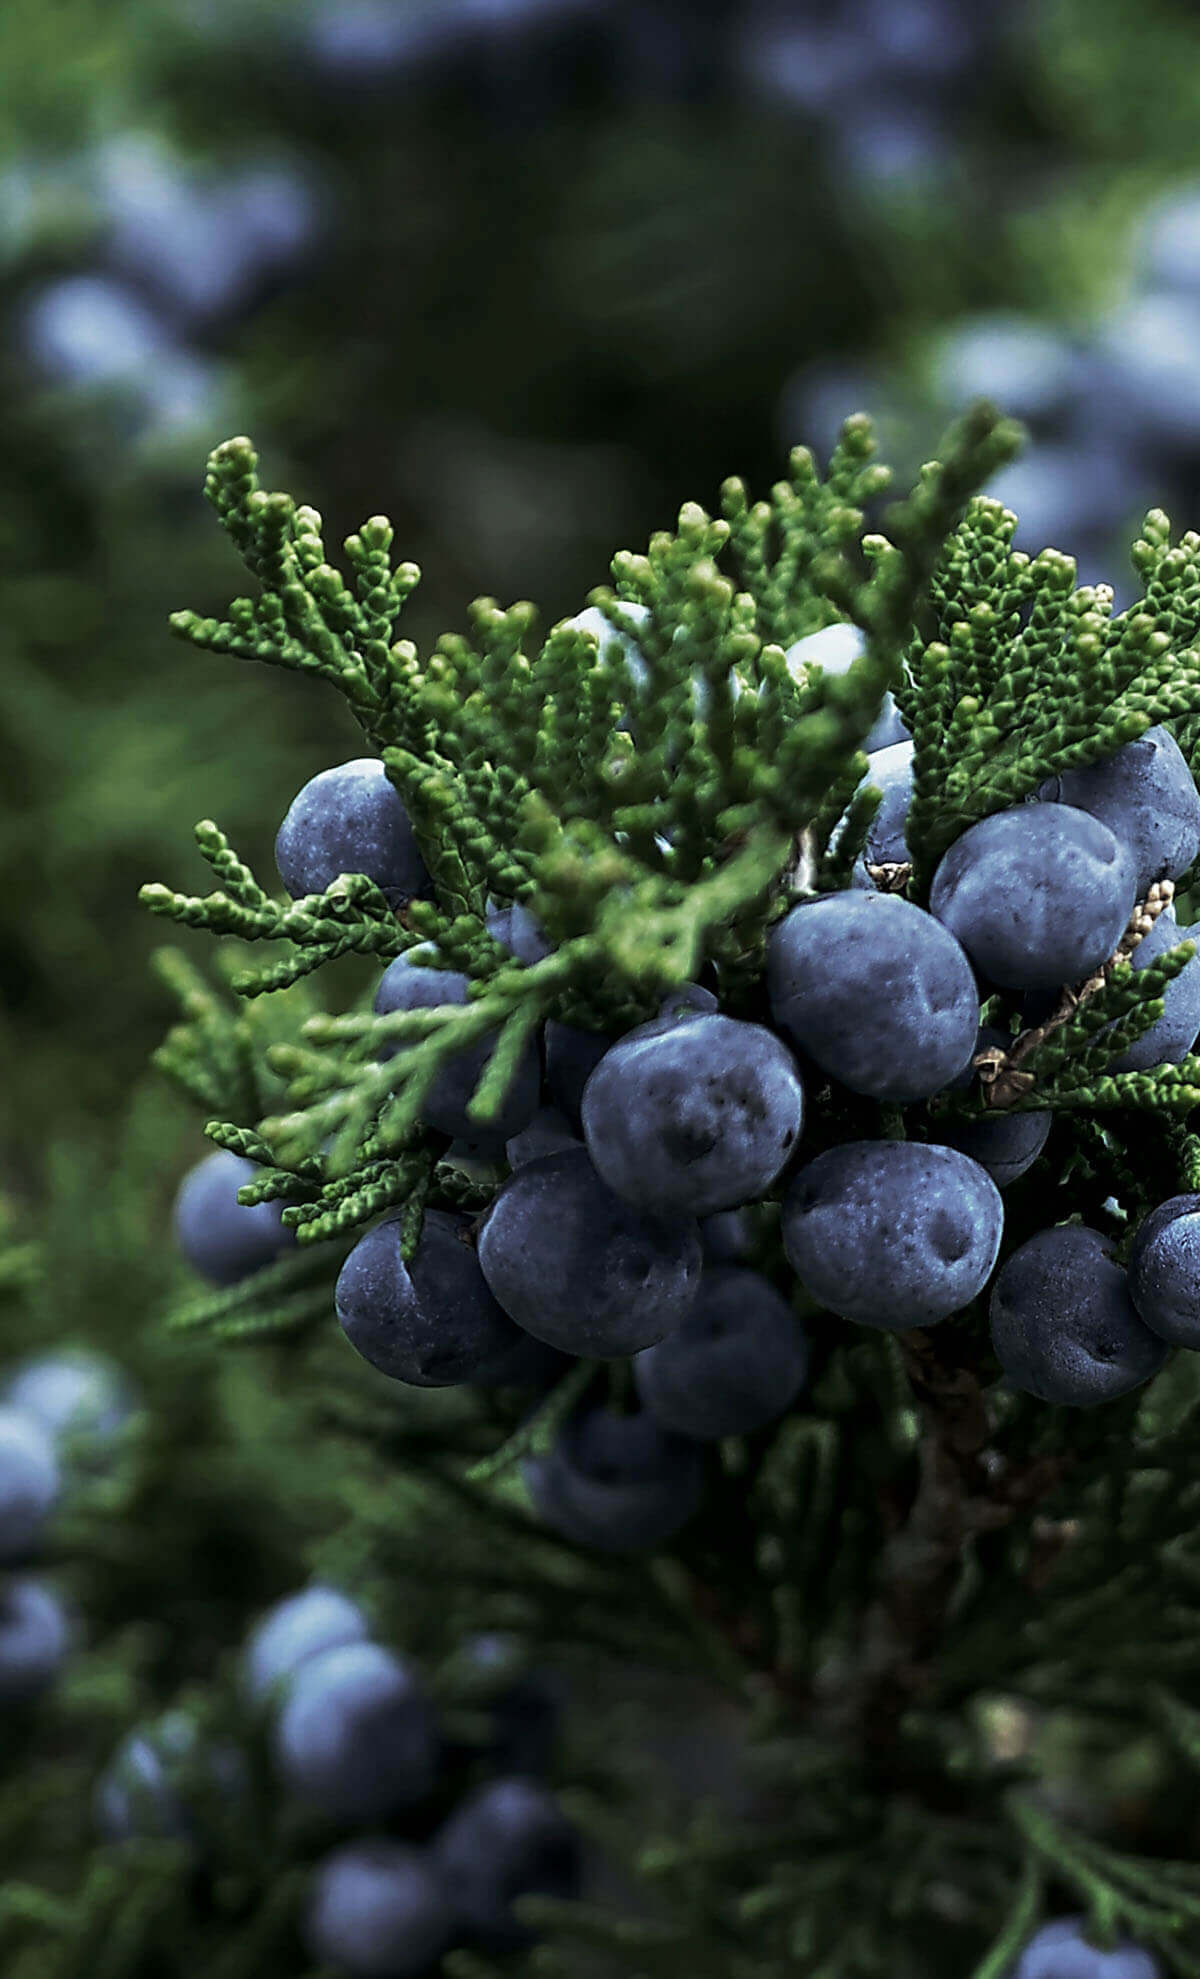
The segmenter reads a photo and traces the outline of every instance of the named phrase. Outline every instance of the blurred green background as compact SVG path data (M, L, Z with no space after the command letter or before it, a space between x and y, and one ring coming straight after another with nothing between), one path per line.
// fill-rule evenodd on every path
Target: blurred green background
M1185 1L1057 0L993 10L947 0L703 0L11 0L0 12L0 719L5 775L0 815L1 1187L19 1202L38 1196L53 1143L114 1147L126 1102L170 1013L146 963L161 933L135 903L143 879L201 885L191 824L211 814L266 876L278 819L307 776L358 751L347 717L317 685L195 655L169 638L171 608L223 608L240 575L200 493L208 448L238 429L255 436L267 479L322 509L333 541L382 508L426 575L411 614L419 640L461 623L470 596L535 597L549 622L579 605L618 547L636 546L687 497L711 503L726 472L768 485L797 439L827 445L843 414L865 404L902 467L919 462L964 397L987 390L1029 422L1035 443L1006 486L1035 547L1052 540L1122 588L1122 546L1148 500L1191 522L1200 483L1200 22ZM178 1169L199 1150L182 1127Z

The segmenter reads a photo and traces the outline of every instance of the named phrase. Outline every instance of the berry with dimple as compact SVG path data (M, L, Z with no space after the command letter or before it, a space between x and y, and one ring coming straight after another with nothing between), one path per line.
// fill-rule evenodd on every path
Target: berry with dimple
M496 1045L496 1033L492 1031L454 1055L437 1073L422 1103L421 1117L438 1132L498 1146L528 1124L539 1104L541 1075L537 1039L526 1040L496 1118L485 1126L468 1118L467 1109ZM388 966L377 989L373 1007L378 1015L446 1005L462 1006L468 1003L470 980L464 972L429 968L401 954ZM399 1043L386 1048L386 1058L418 1047Z
M587 1549L613 1553L650 1550L681 1530L699 1508L703 1490L703 1463L699 1443L668 1432L648 1413L622 1417L603 1407L587 1407L565 1422L549 1455L527 1459L521 1468L535 1507L545 1523L562 1536Z
M1197 953L1163 991L1164 1014L1124 1052L1112 1060L1107 1070L1114 1072L1145 1070L1166 1062L1177 1063L1190 1053L1200 1031L1200 944ZM1130 958L1134 972L1140 971L1182 943L1197 938L1192 928L1179 928L1170 909L1160 914L1151 928L1134 949Z
M396 908L430 887L430 876L419 851L411 818L379 759L362 757L321 772L302 787L287 812L276 837L276 863L285 887L294 899L326 891L342 875L367 874Z
M304 1922L305 1943L311 1958L354 1979L425 1979L454 1941L459 1928L455 1905L447 1880L431 1852L387 1837L352 1839L316 1866Z
M415 1253L408 1263L403 1258L404 1217L397 1213L369 1230L350 1251L337 1280L336 1309L344 1334L360 1354L387 1376L420 1387L443 1387L469 1382L492 1384L522 1341L522 1336L489 1289L468 1234L471 1218L454 1212L427 1209Z
M1168 729L1158 724L1098 763L1064 772L1040 787L1039 796L1085 811L1105 824L1129 851L1135 865L1137 897L1142 898L1154 881L1180 878L1200 855L1200 796L1184 755Z
M679 1216L667 1220L641 1212L606 1186L584 1146L545 1156L524 1165L499 1191L487 1211L478 1235L478 1258L483 1275L497 1300L519 1327L566 1353L605 1358L629 1355L661 1338L682 1320L697 1294L702 1256L697 1221Z
M25 1702L51 1686L65 1662L70 1645L70 1626L65 1608L56 1593L36 1580L24 1577L7 1577L0 1585L0 1705Z
M992 1287L991 1312L992 1345L1011 1385L1048 1402L1087 1408L1117 1398L1149 1380L1163 1364L1169 1349L1141 1319L1132 1299L1128 1274L1113 1256L1111 1242L1095 1231L1074 1224L1043 1230L1018 1248L1006 1262Z
M787 651L785 656L789 672L798 682L804 679L808 668L815 667L830 675L843 675L866 652L866 639L860 628L848 622L839 622L825 627L795 642ZM879 715L862 746L869 752L882 750L908 739L908 732L890 690L885 694Z
M272 1262L295 1243L294 1233L282 1224L282 1206L278 1199L246 1207L238 1201L238 1190L256 1178L260 1171L255 1163L228 1150L219 1148L196 1164L183 1179L174 1204L174 1231L179 1248L193 1268L215 1285L230 1286Z
M1135 1235L1128 1266L1129 1292L1140 1317L1156 1336L1171 1345L1191 1349L1200 1348L1200 1195L1182 1194L1161 1203L1142 1221Z
M993 1179L970 1157L945 1146L893 1141L858 1141L829 1149L800 1170L784 1200L781 1230L786 1255L809 1294L842 1318L895 1331L933 1324L968 1305L984 1287L995 1263L1003 1227L1003 1205Z
M529 1946L536 1935L513 1914L513 1902L521 1896L538 1894L566 1901L579 1895L582 1861L578 1833L562 1813L553 1795L535 1780L517 1776L493 1780L475 1790L453 1812L434 1841L434 1852L473 1944L495 1954Z
M659 1018L626 1034L607 1052L589 1078L583 1095L582 1117L586 1146L601 1177L621 1196L658 1214L703 1215L762 1197L789 1159L804 1125L804 1092L791 1052L766 1026L717 1014L697 1014L679 1019Z
M107 1441L116 1436L133 1413L134 1400L121 1370L104 1356L82 1349L64 1349L52 1354L36 1356L19 1367L6 1386L4 1403L37 1420L53 1436L85 1434L90 1438Z
M1065 804L1035 803L991 815L969 828L948 850L933 876L930 911L955 934L982 975L1001 987L1020 989L1052 988L1084 979L1111 957L1128 924L1136 898L1136 876L1131 855L1106 826L1088 813Z
M932 917L897 895L842 890L796 906L774 928L768 942L767 985L774 1020L782 1032L825 1071L852 1090L883 1100L909 1101L929 1096L951 1082L971 1058L979 1022L979 1000L971 967L958 941Z
M0 1408L0 1561L16 1561L27 1555L41 1538L47 1522L58 1501L61 1483L59 1467L53 1440L41 1423L11 1407Z
M810 1354L805 1330L786 1298L760 1273L736 1266L714 1266L704 1271L695 1306L670 1336L634 1357L633 1366L640 1401L665 1428L685 1436L709 1440L753 1433L788 1409L804 1384Z
M372 1642L353 1642L305 1660L293 1675L273 1729L273 1752L278 1773L286 1788L332 1819L365 1820L382 1818L425 1799L436 1778L440 1740L431 1707L414 1675L398 1656Z
M1086 1920L1080 1916L1053 1920L1039 1929L1026 1944L1010 1979L1162 1979L1162 1967L1152 1954L1125 1940L1109 1951L1092 1944L1086 1935Z
M309 1659L326 1651L368 1638L368 1622L359 1607L338 1589L316 1582L276 1604L257 1624L246 1645L243 1680L248 1698L256 1704L265 1701Z

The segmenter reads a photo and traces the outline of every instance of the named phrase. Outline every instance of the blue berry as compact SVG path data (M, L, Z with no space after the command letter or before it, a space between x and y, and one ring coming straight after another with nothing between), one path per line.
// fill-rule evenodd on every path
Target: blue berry
M979 1000L970 965L958 941L922 910L895 895L845 890L796 906L773 930L768 943L767 985L774 1021L782 1032L823 1070L853 1090L882 1100L909 1101L929 1096L949 1083L971 1058L979 1022Z
M40 1539L49 1516L57 1504L60 1491L60 1472L52 1438L39 1422L11 1407L0 1407L0 1561L16 1561L27 1555Z
M4 1403L37 1420L53 1436L82 1433L107 1441L116 1436L133 1413L134 1402L121 1370L105 1357L83 1349L66 1349L31 1359L18 1369L9 1382L4 1393Z
M648 664L640 648L630 635L619 630L597 606L588 606L562 623L592 634L596 639L601 657L606 655L610 646L615 644L628 663L635 688L641 690L647 685L649 678ZM616 608L630 624L644 625L650 615L648 606L634 601L619 600Z
M532 1776L544 1773L551 1765L558 1738L562 1702L560 1685L546 1672L526 1667L514 1639L493 1633L474 1636L463 1646L474 1701L484 1706L492 1729L486 1750L489 1767L494 1771Z
M214 382L210 367L178 346L163 321L124 285L103 276L80 274L56 279L38 292L26 312L24 335L37 366L52 378L82 389L118 392L140 423L167 429L194 426L213 414Z
M22 1703L49 1687L58 1675L69 1651L71 1630L63 1604L54 1592L33 1579L12 1577L0 1584L0 1705Z
M948 850L935 872L930 899L931 912L955 934L981 973L1000 987L1020 989L1050 988L1084 979L1111 957L1129 921L1136 898L1136 876L1130 855L1104 823L1073 806L1048 802L1027 804L989 816L968 829Z
M565 1113L556 1106L546 1106L538 1109L527 1126L506 1142L505 1152L509 1165L514 1170L531 1160L581 1144L579 1135L575 1132Z
M276 839L276 863L286 889L293 898L324 892L343 874L367 874L396 908L427 889L431 880L419 851L411 819L381 760L363 757L321 772L304 785L288 809Z
M135 1839L184 1839L193 1836L201 1797L215 1796L223 1801L246 1792L247 1774L243 1755L228 1742L207 1750L201 1745L199 1727L188 1714L176 1708L127 1735L98 1783L95 1799L96 1822L105 1838L113 1843Z
M1104 823L1129 852L1135 865L1137 898L1141 899L1156 880L1180 878L1200 855L1200 796L1184 755L1168 729L1158 724L1105 759L1084 768L1066 771L1040 787L1042 798L1081 809Z
M613 1036L584 1029L549 1018L545 1026L545 1064L547 1089L578 1134L582 1133L581 1108L583 1089L592 1071L615 1041Z
M433 1855L427 1850L383 1837L355 1839L322 1860L316 1867L304 1924L305 1945L312 1959L354 1979L425 1979L456 1938L458 1923L450 1888Z
M997 1111L976 1119L947 1121L939 1126L946 1144L967 1155L984 1169L1001 1189L1009 1186L1027 1172L1044 1148L1049 1135L1053 1116L1050 1110L1038 1109L1022 1112Z
M1140 1318L1158 1338L1172 1345L1190 1349L1200 1348L1200 1196L1187 1194L1170 1198L1155 1208L1138 1226L1128 1264L1129 1291Z
M1200 441L1200 384L1194 356L1200 336L1200 294L1154 292L1136 295L1112 312L1101 326L1098 351L1110 368L1109 405L1120 411L1132 429L1139 431L1142 445L1173 458L1190 455Z
M760 1198L786 1164L802 1131L805 1094L790 1051L767 1027L718 1014L697 1013L681 1021L660 1018L629 1032L611 1047L590 1076L583 1095L582 1120L588 1151L601 1178L621 1197L656 1214L702 1215Z
M695 1306L670 1336L633 1358L635 1381L641 1402L665 1429L703 1440L750 1434L788 1410L808 1375L809 1350L806 1332L787 1300L760 1273L736 1266L715 1266L704 1270Z
M279 1776L288 1789L330 1818L368 1822L424 1800L436 1778L440 1741L430 1705L411 1671L399 1657L372 1642L350 1642L304 1661L293 1675L273 1730L273 1752Z
M439 1132L498 1147L528 1124L539 1105L541 1073L537 1038L530 1038L523 1049L496 1119L484 1127L468 1118L467 1109L495 1047L496 1033L490 1031L483 1039L460 1052L438 1072L422 1104L422 1118ZM464 1006L469 1000L470 979L464 972L429 968L403 954L388 965L377 990L373 1006L378 1015L444 1005ZM388 1048L388 1057L413 1047L399 1045Z
M1091 1944L1085 1934L1085 1921L1081 1916L1055 1920L1042 1927L1026 1944L1011 1979L1162 1979L1161 1965L1153 1955L1127 1941L1107 1952Z
M369 1637L367 1620L357 1605L337 1589L316 1582L273 1606L255 1627L246 1646L243 1681L247 1696L255 1704L263 1703L307 1660L330 1649Z
M402 1257L404 1218L397 1213L371 1229L354 1246L342 1267L336 1287L336 1310L344 1333L356 1350L384 1374L418 1387L446 1387L473 1381L488 1386L522 1342L522 1335L491 1294L468 1234L471 1218L455 1213L428 1209L414 1257L407 1264Z
M711 990L700 984L688 981L679 985L663 997L657 1014L659 1019L670 1018L680 1020L696 1015L716 1014L719 1009L719 1000Z
M995 312L968 317L951 326L935 345L933 385L941 404L950 413L960 413L973 399L990 398L1004 405L1013 417L1037 429L1052 428L1077 397L1078 354L1066 339L1033 318L1015 313Z
M1200 1031L1200 947L1197 953L1166 987L1163 997L1164 1014L1121 1055L1110 1061L1109 1072L1142 1071L1165 1062L1177 1063L1190 1053ZM1147 935L1139 942L1130 959L1136 973L1183 942L1197 939L1198 930L1180 928L1169 910L1160 914Z
M570 1900L578 1894L581 1880L581 1852L578 1835L546 1788L524 1777L494 1779L467 1797L449 1818L434 1842L436 1856L473 1943L495 1954L531 1945L535 1935L514 1916L512 1905L518 1897L535 1894Z
M969 1156L989 1173L1000 1189L1009 1186L1029 1169L1045 1145L1052 1123L1052 1112L1046 1108L1017 1113L999 1110L970 1120L951 1118L938 1123L944 1142ZM991 1025L980 1028L972 1061L951 1085L953 1089L967 1090L977 1082L974 1058L992 1047L1007 1051L1015 1041L1012 1034Z
M520 901L503 904L490 899L485 916L487 928L499 945L527 965L536 964L553 952L553 944L549 941L533 913Z
M1048 1402L1087 1407L1117 1398L1149 1380L1163 1364L1169 1349L1142 1321L1131 1298L1127 1273L1114 1259L1110 1242L1097 1232L1075 1225L1063 1225L1040 1232L1013 1252L996 1278L990 1303L993 1348L1012 1386Z
M701 1268L701 1243L695 1219L678 1217L668 1221L640 1212L605 1185L584 1147L544 1156L523 1166L500 1190L487 1211L478 1237L478 1258L483 1275L499 1303L517 1324L540 1340L567 1353L605 1358L624 1356L653 1343L679 1323L695 1299Z
M873 753L863 782L881 790L883 798L869 829L863 854L855 873L856 884L873 884L865 872L866 865L906 864L911 857L906 838L907 823L913 795L913 768L914 746L910 740L901 742Z
M983 1288L995 1264L1003 1226L1003 1206L994 1181L974 1160L949 1147L908 1142L858 1141L830 1149L801 1169L784 1201L781 1227L785 1253L808 1292L835 1315L898 1332L932 1324L967 1306Z
M698 1510L703 1492L703 1462L699 1444L664 1430L650 1413L621 1417L604 1408L591 1407L568 1419L548 1457L527 1459L521 1468L536 1510L547 1525L572 1542L590 1550L618 1553L653 1549L675 1534Z
M717 1212L700 1220L700 1233L705 1264L729 1264L746 1262L756 1247L754 1221L747 1207L742 1206L731 1210Z
M802 681L809 667L815 667L830 675L844 675L866 651L866 637L858 627L848 622L840 622L828 626L794 643L785 654L789 672L796 681ZM885 693L880 713L862 745L867 752L881 751L908 738L908 732L890 690Z
M273 1261L296 1241L294 1233L282 1224L282 1204L277 1200L246 1207L238 1202L238 1190L259 1175L257 1164L228 1150L218 1149L195 1165L184 1178L174 1202L174 1231L179 1248L192 1267L216 1285L231 1286Z
M1139 274L1144 287L1194 296L1200 293L1200 187L1193 181L1173 189L1150 206L1139 227L1136 247Z

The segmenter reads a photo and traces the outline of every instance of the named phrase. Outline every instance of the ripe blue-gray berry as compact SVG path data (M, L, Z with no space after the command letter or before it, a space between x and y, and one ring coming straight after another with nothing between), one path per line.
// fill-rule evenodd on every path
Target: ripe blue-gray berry
M990 1310L993 1347L1012 1386L1049 1402L1086 1408L1114 1399L1144 1383L1158 1372L1169 1348L1141 1320L1131 1297L1127 1271L1114 1259L1110 1242L1097 1232L1075 1225L1062 1225L1038 1233L1014 1251L994 1281Z
M218 1149L197 1163L183 1179L174 1205L174 1231L180 1249L193 1268L216 1285L229 1286L268 1264L295 1243L294 1233L282 1224L282 1204L277 1200L246 1206L238 1202L238 1189L255 1179L259 1171L255 1163L226 1149Z
M698 983L688 981L680 984L663 997L657 1014L659 1018L685 1019L698 1014L706 1015L716 1013L719 1008L719 1000L713 991Z
M632 1362L640 1400L663 1427L682 1435L708 1440L752 1433L785 1412L800 1391L807 1373L809 1353L806 1331L786 1299L763 1274L734 1265L705 1268L693 1309L667 1338L637 1355Z
M66 1611L58 1595L36 1580L23 1577L6 1577L0 1584L0 1706L24 1702L51 1686L65 1660L70 1646L70 1627Z
M799 1171L784 1201L781 1229L786 1255L808 1292L840 1317L895 1331L930 1325L965 1307L983 1288L995 1263L1003 1227L1002 1201L992 1177L966 1155L945 1146L893 1141L858 1141L829 1149Z
M304 1923L305 1946L315 1962L333 1967L349 1979L425 1979L454 1940L459 1925L450 1889L433 1855L425 1849L383 1837L353 1839L316 1866Z
M942 1123L939 1128L946 1144L967 1155L988 1172L999 1188L1006 1188L1026 1173L1043 1149L1049 1136L1053 1115L1047 1108L1021 1112L997 1111L972 1120L952 1120Z
M188 1713L174 1708L157 1719L134 1729L122 1742L98 1784L95 1797L95 1817L104 1839L116 1842L134 1839L182 1839L192 1835L201 1801L211 1795L223 1800L245 1793L247 1777L244 1755L228 1742L207 1749L201 1742L199 1726Z
M939 1132L946 1145L959 1149L985 1168L1000 1189L1007 1187L1027 1171L1044 1147L1052 1125L1052 1112L1046 1108L1024 1112L997 1110L969 1120L951 1117L939 1123ZM1012 1034L991 1025L980 1028L972 1061L952 1084L953 1089L968 1089L978 1082L973 1059L992 1047L1008 1051L1014 1042Z
M468 1640L462 1647L461 1655L470 1687L470 1701L484 1707L491 1731L485 1750L490 1771L536 1776L549 1769L557 1742L562 1710L562 1687L550 1672L527 1666L518 1641L498 1633L483 1633Z
M500 1305L528 1333L563 1352L588 1357L620 1357L653 1343L679 1323L695 1298L701 1269L701 1244L696 1220L680 1216L668 1220L642 1213L611 1190L599 1175L585 1147L564 1150L527 1163L500 1189L485 1215L478 1237L478 1259L483 1275Z
M560 1107L550 1105L539 1108L528 1124L506 1143L505 1152L510 1168L515 1169L534 1159L580 1144L580 1137Z
M1085 1919L1079 1916L1055 1920L1042 1927L1027 1943L1012 1974L1012 1979L1162 1979L1162 1967L1152 1954L1126 1941L1107 1951L1090 1943L1085 1933Z
M294 1673L273 1728L273 1749L278 1775L289 1790L330 1818L363 1821L382 1818L425 1799L436 1777L440 1741L431 1708L413 1673L399 1657L372 1642L352 1642L307 1659Z
M553 952L553 946L530 909L521 902L502 903L489 899L485 917L488 930L499 945L528 966L540 961Z
M1139 1224L1128 1263L1129 1291L1140 1318L1158 1338L1176 1347L1200 1349L1200 1195L1177 1195L1159 1205Z
M843 675L866 652L866 637L857 626L848 622L840 622L825 627L795 642L787 651L785 656L789 671L795 680L802 681L808 668L815 667L831 675ZM879 715L862 746L869 752L882 750L907 739L908 733L890 690L885 694Z
M41 1537L47 1521L59 1498L60 1474L54 1443L48 1431L35 1419L9 1406L0 1408L0 1562L16 1561L27 1555Z
M489 1781L462 1801L435 1839L434 1852L472 1942L488 1952L502 1953L532 1944L534 1934L514 1916L512 1905L520 1896L538 1894L566 1900L578 1895L581 1877L581 1851L577 1833L561 1812L553 1795L536 1781L518 1776Z
M547 1525L572 1542L587 1549L615 1553L646 1550L660 1545L686 1524L699 1507L703 1489L703 1464L699 1444L664 1430L650 1413L621 1417L602 1407L587 1407L565 1422L548 1457L526 1459L522 1471L536 1509Z
M577 1134L583 1133L580 1111L584 1086L592 1071L615 1041L613 1036L584 1029L548 1018L545 1027L546 1084L553 1100L561 1108Z
M285 887L294 899L325 891L343 874L367 874L396 908L430 885L430 876L419 851L409 814L379 759L362 757L319 773L303 786L287 811L276 838L276 863Z
M84 1433L92 1438L109 1440L117 1434L133 1412L134 1400L121 1370L105 1357L85 1349L67 1349L35 1357L18 1368L4 1392L4 1403L35 1419L53 1436Z
M528 1124L539 1104L541 1073L537 1038L526 1040L498 1114L486 1127L469 1119L466 1111L495 1047L495 1032L460 1052L438 1072L422 1103L421 1117L437 1131L498 1147ZM373 1006L379 1015L443 1005L465 1006L469 999L470 980L464 972L429 968L403 954L390 964L379 983ZM387 1049L388 1057L412 1048L399 1043Z
M366 1232L346 1257L336 1285L336 1310L345 1335L360 1354L384 1374L418 1387L443 1387L469 1382L490 1385L522 1341L522 1335L491 1293L468 1235L470 1217L455 1213L428 1209L414 1256L407 1264L402 1255L404 1219L397 1213Z
M255 1627L247 1642L242 1680L248 1697L255 1705L263 1702L307 1660L323 1652L368 1638L368 1622L359 1607L338 1589L316 1582L273 1606Z
M1049 989L1083 979L1111 957L1129 921L1136 898L1136 876L1131 855L1106 826L1088 813L1062 803L1025 804L990 816L973 825L951 846L936 870L930 896L931 912L955 934L982 975L1003 988Z
M755 1231L753 1219L746 1205L730 1210L717 1212L700 1220L700 1233L705 1264L729 1264L746 1262L755 1249Z
M682 1019L660 1018L631 1031L610 1048L591 1075L583 1093L582 1120L588 1150L601 1178L624 1199L659 1214L703 1215L762 1197L790 1157L803 1127L805 1094L788 1047L765 1026L721 1015L697 1013Z
M1109 1072L1141 1071L1166 1062L1178 1062L1190 1053L1200 1030L1200 949L1163 991L1164 1015L1109 1065ZM1141 970L1183 942L1196 939L1196 934L1191 928L1180 928L1169 911L1160 914L1151 928L1134 949L1130 958L1134 972Z
M912 802L914 783L913 763L914 747L910 740L874 752L862 784L877 787L882 793L882 801L870 825L863 854L855 868L854 883L860 886L873 885L866 868L870 865L905 864L911 858L905 835Z
M1168 729L1157 724L1109 757L1081 769L1068 770L1043 785L1039 796L1084 810L1104 823L1129 850L1135 866L1137 898L1142 898L1154 881L1179 878L1200 855L1200 797L1184 754Z
M970 965L959 943L927 913L896 895L844 890L796 906L775 926L768 943L767 984L773 1017L780 1030L829 1074L854 1091L884 1100L909 1101L932 1095L953 1080L971 1058L979 1022L979 1000Z

